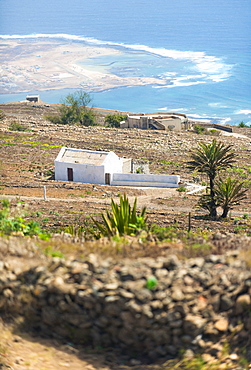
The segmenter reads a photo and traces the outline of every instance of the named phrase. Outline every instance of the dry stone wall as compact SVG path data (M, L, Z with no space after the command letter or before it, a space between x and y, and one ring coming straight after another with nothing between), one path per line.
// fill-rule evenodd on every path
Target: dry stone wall
M55 258L45 266L36 266L23 273L15 274L6 263L0 261L0 309L2 313L21 314L39 331L74 342L116 348L132 356L138 355L154 360L162 356L167 357L176 356L182 349L218 357L222 353L224 340L228 340L233 351L243 348L251 348L251 273L239 257L237 252L232 251L225 255L213 255L203 258L196 258L185 260L179 260L176 255L156 258L144 258L133 261L124 259L117 263L110 259L100 261L96 255L91 255L88 261L66 261ZM247 349L247 356L251 356Z

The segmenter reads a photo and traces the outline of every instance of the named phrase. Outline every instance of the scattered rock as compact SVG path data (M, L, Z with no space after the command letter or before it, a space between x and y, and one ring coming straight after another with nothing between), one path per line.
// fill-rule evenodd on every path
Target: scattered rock
M228 328L228 320L224 319L221 319L217 321L214 325L214 326L217 330L221 332L225 332Z
M153 360L163 356L175 356L183 348L187 358L192 358L193 354L203 350L204 362L210 362L222 355L223 348L221 342L229 333L235 342L246 343L251 334L250 319L246 316L251 303L249 294L237 295L241 291L248 291L249 287L250 271L233 267L230 262L226 267L223 259L218 256L211 256L204 259L198 258L182 261L175 256L162 257L156 261L151 258L142 258L132 262L128 259L116 263L111 259L100 260L92 255L91 260L80 262L55 258L48 260L47 265L36 267L21 273L5 265L1 272L0 285L0 309L14 315L16 309L29 320L31 314L35 327L47 334L63 338L69 338L73 341L105 347L115 347L128 353L138 353ZM149 276L158 276L158 282L154 289L148 289L146 283ZM220 263L219 267L212 268L212 263ZM235 361L235 352L228 361ZM244 325L236 325L241 321Z
M243 294L238 297L235 304L235 311L237 315L242 313L248 309L251 305L251 299L250 295L246 294Z

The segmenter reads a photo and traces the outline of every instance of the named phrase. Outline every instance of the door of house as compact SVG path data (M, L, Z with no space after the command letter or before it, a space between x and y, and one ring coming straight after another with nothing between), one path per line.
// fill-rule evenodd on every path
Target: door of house
M110 185L111 183L111 174L109 173L105 173L105 184Z
M67 168L67 175L68 181L73 181L73 168Z

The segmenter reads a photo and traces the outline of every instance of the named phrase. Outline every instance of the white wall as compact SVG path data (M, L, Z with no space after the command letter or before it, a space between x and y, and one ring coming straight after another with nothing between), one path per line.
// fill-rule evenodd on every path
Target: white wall
M55 161L55 180L62 181L68 181L67 168L73 168L73 182L78 182L96 184L105 184L105 168L103 165L101 166L88 165L76 163L72 163L62 162Z
M123 160L118 157L114 152L109 152L104 161L103 164L105 168L105 173L112 173L110 174L117 173L122 173L123 171Z
M127 186L150 187L164 187L177 188L180 181L180 176L174 175L166 175L144 174L122 174L114 173L112 177L111 185L123 186Z

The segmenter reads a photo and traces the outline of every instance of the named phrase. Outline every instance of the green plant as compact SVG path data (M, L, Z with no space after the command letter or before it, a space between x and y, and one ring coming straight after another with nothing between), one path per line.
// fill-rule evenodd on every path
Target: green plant
M180 163L175 161L169 160L170 161L165 160L161 160L161 162L160 163L164 165L169 165L178 166L176 167L180 166Z
M64 232L70 234L70 235L75 236L81 237L84 231L84 227L82 226L72 225L70 225L64 228Z
M9 208L10 204L8 200L2 200L2 210L0 210L0 233L3 235L10 235L13 233L19 232L23 234L25 236L31 236L38 235L39 237L43 235L46 235L43 231L40 226L37 222L32 220L28 222L22 217L19 215L15 215L17 214L12 215L10 207Z
M140 167L139 166L136 170L137 175L138 174L142 174L143 172L142 168Z
M212 129L208 132L213 136L220 136L221 134L221 132L220 131L215 129Z
M14 122L12 122L9 127L9 130L12 131L29 131L31 130L27 127L21 124Z
M172 240L177 238L178 231L176 227L174 226L163 227L156 224L152 224L150 228L150 233L159 241L172 241Z
M210 217L215 218L217 215L217 207L215 193L215 181L216 177L222 169L226 169L227 167L231 167L235 160L235 153L232 152L232 145L226 145L213 139L213 141L208 144L201 142L197 148L191 152L191 156L192 160L188 162L188 168L204 173L208 176L210 184L210 192L209 197L202 199L206 201L207 207L209 211Z
M44 249L44 253L48 256L53 257L64 258L64 254L60 251L56 250L52 250L54 249L50 246L48 246Z
M176 191L181 192L187 192L187 188L185 186L181 186L177 188Z
M6 209L4 208L9 208L10 207L10 203L9 199L2 199L1 202L3 208Z
M224 180L220 179L216 182L216 186L215 190L216 200L217 205L222 207L223 211L221 218L226 218L230 209L232 209L234 205L239 205L242 200L246 198L246 194L247 190L243 188L243 182L239 181L240 180L229 178L228 176L228 178Z
M54 170L50 169L49 169L47 170L46 170L43 172L46 177L53 177L55 173L54 174Z
M196 124L193 129L194 129L194 131L198 134L205 134L206 132L206 130L203 126Z
M128 199L124 193L124 196L120 196L120 205L116 204L112 198L111 203L111 212L107 211L101 215L104 223L101 223L92 218L93 221L97 227L101 235L101 236L128 235L134 235L139 231L146 228L146 224L147 218L145 215L146 207L144 207L139 215L137 215L137 199L136 197L132 209Z
M154 290L156 287L158 283L158 282L155 276L151 276L147 279L146 284L146 288L150 290Z
M46 119L54 123L59 124L68 124L66 125L79 124L85 126L92 126L96 124L96 120L94 112L92 107L88 107L92 100L91 96L86 92L80 90L66 96L63 100L63 104L59 108L58 115L54 116L45 116Z
M242 128L247 127L248 127L242 120L238 125L238 127Z
M128 116L124 115L118 113L116 114L108 114L105 118L105 124L109 127L114 127L119 128L120 126L120 122L124 121L127 117Z

